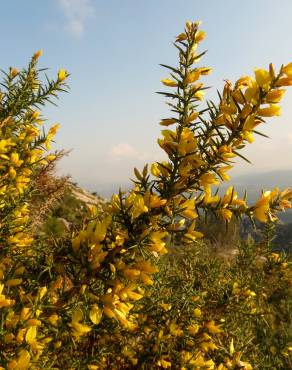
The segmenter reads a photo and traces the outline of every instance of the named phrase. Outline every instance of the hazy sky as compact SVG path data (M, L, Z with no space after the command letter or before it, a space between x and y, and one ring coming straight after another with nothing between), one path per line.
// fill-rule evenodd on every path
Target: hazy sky
M11 0L2 2L0 18L1 40L0 64L3 69L13 66L21 69L36 50L43 49L44 53L40 61L41 67L49 67L49 74L54 75L60 67L67 69L71 74L69 81L71 93L62 95L57 107L49 107L44 111L51 123L60 122L62 126L56 138L58 148L73 149L69 157L64 158L60 166L60 172L72 175L73 179L83 185L97 188L103 184L114 182L125 182L132 175L132 167L141 167L144 163L162 159L162 153L156 142L161 128L158 124L160 118L167 118L167 108L162 97L154 93L161 90L160 79L168 76L158 63L176 64L176 51L171 45L174 37L181 32L186 20L203 20L202 28L207 32L207 38L201 49L208 49L208 54L201 63L205 66L211 66L214 70L207 83L214 88L208 91L208 98L216 98L216 88L221 89L225 78L233 80L245 74L252 74L255 67L267 67L270 61L278 67L292 61L292 0L75 0ZM262 131L271 136L271 141L258 137L245 153L253 162L253 167L240 162L233 174L281 169L292 169L292 87L283 101L283 115L269 122Z

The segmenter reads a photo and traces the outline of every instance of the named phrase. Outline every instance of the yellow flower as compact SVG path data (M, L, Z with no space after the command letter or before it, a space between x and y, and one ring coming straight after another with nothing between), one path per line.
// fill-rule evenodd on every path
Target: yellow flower
M179 336L183 335L183 331L180 328L176 323L177 322L171 322L171 324L169 326L169 330L170 334L176 337Z
M193 22L189 21L187 21L186 24L186 28L189 32L191 30L193 26Z
M0 140L0 154L2 153L6 153L9 147L11 146L15 146L16 144L12 142L12 139L10 138L8 139L4 139Z
M283 86L291 86L292 84L292 76L288 76L290 77L283 77L276 81L275 85L280 87Z
M203 199L205 204L215 203L219 201L220 199L220 197L218 195L212 196L212 190L210 185L205 185L204 188L204 193L205 191L204 197Z
M275 262L280 262L281 259L279 254L277 253L271 253L269 256L269 258Z
M203 92L205 91L200 90L196 91L193 95L193 97L199 100L203 100L205 93Z
M27 343L31 344L36 340L37 330L37 326L30 326L25 336L25 339Z
M252 143L254 140L253 132L251 131L243 131L241 134L242 139L248 141L250 143Z
M184 127L181 133L180 140L177 147L178 153L184 156L188 153L190 153L194 151L196 149L197 145L197 140L194 134L189 128L185 127Z
M150 245L148 249L153 252L156 252L162 255L166 253L167 253L167 249L165 248L166 244L167 243L162 240L169 234L167 232L161 231L155 231L150 233Z
M279 102L282 98L286 91L285 89L277 89L269 92L266 97L266 101L269 103L275 103Z
M14 165L14 166L18 167L22 165L24 161L19 159L19 154L17 152L13 152L12 154L11 152L10 160Z
M259 108L257 112L259 116L266 117L279 116L281 114L281 110L279 105L274 104L270 104L270 106L265 108Z
M195 199L190 199L186 200L180 204L180 207L182 211L179 213L184 216L191 219L197 218L198 216L195 205Z
M78 339L79 337L84 335L91 331L91 327L87 326L89 325L82 324L78 322L71 322L73 323L69 324L72 328L73 329L72 334Z
M269 191L268 191L264 193L259 201L255 204L254 215L259 221L263 222L267 222L268 218L267 212L268 212L270 208L270 203L269 205L270 200L270 196L271 192Z
M261 123L261 121L260 120L256 120L254 115L248 115L244 123L243 130L246 131L250 131L254 129L257 125Z
M236 156L233 152L231 147L226 145L224 145L220 147L218 151L220 155L223 160L229 160L227 159L232 158Z
M103 312L103 311L98 305L94 304L91 308L91 309L89 313L89 317L92 322L97 325L101 320Z
M209 332L209 333L213 334L217 334L221 332L220 326L214 324L216 323L212 320L210 321L208 321L205 325L207 328Z
M161 199L158 195L154 194L152 194L150 195L149 204L150 208L157 208L162 206L166 204L167 200L165 199ZM148 207L148 202L147 205Z
M45 286L41 287L40 287L38 291L38 296L40 300L42 299L47 292L47 287Z
M161 307L166 311L169 311L171 308L172 307L171 304L161 303L160 306Z
M107 229L109 225L111 220L110 218L107 218L102 221L97 221L96 224L94 231L94 232L92 235L92 242L99 242L103 241L106 235Z
M179 170L178 171L180 176L183 177L187 177L189 176L191 171L193 168L191 164L192 163L185 162L187 161L182 161L179 167Z
M237 88L246 87L251 87L253 83L253 79L249 76L243 76L237 80L235 84L236 89Z
M148 207L145 205L143 196L141 195L136 195L134 199L132 205L132 209L131 207L130 211L132 214L132 218L135 219L141 215L143 213L148 212Z
M63 82L61 81L65 80L68 74L66 70L62 69L61 68L58 72L58 81Z
M15 167L9 167L9 174L12 179L14 179L15 178L17 173L16 172L14 168Z
M224 166L220 167L217 171L217 174L221 177L222 181L229 181L230 177L226 172L232 168L233 166L229 165L231 166Z
M253 86L248 87L245 91L244 96L247 102L252 103L253 105L257 104L259 97L259 89L257 85L255 84L251 85Z
M43 53L43 51L41 50L39 50L33 55L33 59L38 59Z
M8 366L8 370L13 370L11 369L18 370L25 370L29 369L30 365L30 359L31 357L28 351L23 349L19 351L18 357L16 361L15 359L9 362Z
M7 299L2 293L2 292L4 288L4 284L0 284L0 308L3 307L9 307L14 305L15 301L10 299Z
M205 39L206 35L206 32L202 30L198 30L200 31L197 31L195 36L195 40L197 43L200 42Z
M49 321L51 325L56 326L57 326L58 320L59 320L59 316L57 314L53 314L48 317L48 321Z
M192 223L185 234L183 236L185 242L189 242L194 241L198 238L202 238L204 235L203 233L194 230L195 226L195 221L192 222Z
M208 67L201 67L197 70L199 70L201 75L207 75L211 73L212 72L212 68Z
M156 177L158 177L161 173L161 172L159 168L159 164L158 163L154 163L151 165L151 169L150 170L152 175Z
M148 274L142 271L139 278L143 283L143 284L148 285L153 285L154 283L154 282ZM168 253L167 252L167 251L164 247L165 252L162 253L160 248L160 254Z
M122 271L124 276L126 276L124 277L130 280L135 280L139 277L140 273L140 270L128 268Z
M200 113L198 112L193 112L186 118L185 123L188 124L192 122L198 118Z
M161 360L158 360L157 365L163 368L164 369L170 368L171 366L171 362L163 359L159 359Z
M187 39L187 35L184 33L179 34L176 38L177 43L178 41L182 41Z
M49 163L50 162L56 159L56 156L54 155L48 155L47 157L46 155L46 159Z
M29 326L41 326L41 321L37 319L29 319L26 324Z
M202 342L199 344L201 348L204 352L208 352L209 350L214 351L212 350L218 349L217 345L211 341L205 341L207 342ZM210 361L212 361L211 359Z
M237 112L237 107L233 99L231 99L229 103L222 103L220 104L220 108L223 113L230 114L230 115L238 113Z
M60 127L60 124L56 124L52 126L51 126L49 130L48 134L55 135L57 131Z
M10 72L12 77L13 78L17 76L19 72L18 69L14 68L12 68Z
M204 173L200 178L200 185L205 186L203 187L213 184L217 185L219 184L219 180L216 178L215 174L211 173Z
M222 208L222 209L218 211L222 216L225 221L230 222L233 214L232 211L226 208Z
M170 79L164 79L160 81L166 86L171 87L176 87L178 86L177 82L174 81Z
M91 331L91 327L90 327L87 325L80 323L81 320L83 320L83 313L81 309L77 308L73 313L71 323L68 325L73 329L72 332L73 335L78 341L79 337L80 337L86 334Z
M99 244L95 244L90 247L90 250L88 254L88 260L90 263L92 269L94 270L99 268L101 264L104 260L108 253L107 251L103 251L102 248L103 247Z
M177 119L173 118L168 118L170 119L163 119L160 121L160 125L164 126L168 126L173 124L177 122Z
M188 330L191 335L196 335L198 332L200 328L201 327L197 324L191 324L190 326L189 324Z
M193 314L194 312L194 316L197 318L200 318L202 314L201 309L200 308L196 308L195 310L194 308Z
M290 62L290 63L286 65L282 68L282 72L286 74L288 77L292 77L292 62Z
M187 75L184 82L185 82L186 85L190 84L196 81L200 78L200 71L198 70L194 70L187 74Z
M255 78L258 85L266 91L268 91L272 79L271 78L269 71L262 69L255 69Z

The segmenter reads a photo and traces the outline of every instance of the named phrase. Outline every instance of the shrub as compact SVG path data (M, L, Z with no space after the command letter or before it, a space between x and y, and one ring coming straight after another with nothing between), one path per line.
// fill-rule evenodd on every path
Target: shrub
M4 77L0 108L1 136L1 209L0 300L1 317L0 336L0 363L3 369L76 369L141 368L220 369L285 368L289 367L287 323L289 264L285 257L269 252L270 243L256 247L245 246L233 264L227 267L219 260L200 256L203 234L196 229L196 221L205 213L221 218L227 224L234 218L240 218L244 215L262 222L274 223L277 212L291 206L292 191L288 189L265 191L254 205L248 205L246 199L239 199L233 186L221 197L211 188L227 180L232 161L248 143L252 142L265 118L280 115L279 102L285 91L282 87L292 85L292 63L281 67L279 73L271 63L268 70L256 68L255 77L243 76L233 83L227 81L217 103L206 101L206 107L200 108L206 87L198 80L211 72L210 67L195 67L205 52L198 53L197 48L205 36L198 23L187 22L184 32L178 35L174 44L179 54L179 67L164 66L171 74L161 82L171 90L161 93L169 99L172 115L161 120L160 125L175 127L164 129L158 143L168 156L168 161L154 163L140 170L134 169L134 186L128 193L118 192L102 212L92 209L88 222L71 238L34 240L30 217L31 199L38 178L55 156L46 152L59 125L52 126L46 134L37 127L43 122L37 109L65 88L66 71L60 70L56 80L39 81L37 63L40 52L34 55L27 69L20 72L12 68ZM170 250L170 256L164 256Z

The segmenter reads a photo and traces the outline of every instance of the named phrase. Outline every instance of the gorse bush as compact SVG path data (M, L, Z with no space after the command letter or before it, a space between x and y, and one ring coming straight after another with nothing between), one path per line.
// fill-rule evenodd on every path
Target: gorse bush
M66 89L67 71L60 70L56 80L41 81L37 64L40 52L34 55L27 69L20 72L12 67L4 76L0 94L0 212L1 216L0 285L0 365L1 369L118 369L135 368L148 369L163 368L186 369L286 369L290 367L289 318L289 276L291 269L286 257L271 252L271 238L257 246L249 243L242 245L238 256L228 267L218 259L210 259L206 254L202 233L196 229L196 220L210 213L228 223L234 218L248 217L272 225L277 219L277 212L291 207L292 191L288 189L265 191L254 205L249 205L246 199L240 199L232 186L221 197L213 188L228 179L232 161L246 145L253 142L255 134L263 135L257 130L265 118L280 115L279 103L285 91L282 87L292 85L292 63L281 67L277 73L271 63L268 70L256 68L254 77L246 76L240 78L233 84L227 81L217 103L209 101L201 108L206 88L200 79L211 72L211 68L196 66L204 53L197 50L205 35L197 23L187 22L184 32L177 36L174 44L179 54L178 67L164 66L171 74L161 82L170 90L160 93L167 97L172 116L161 120L161 126L173 126L163 130L158 143L168 156L168 161L154 163L135 172L134 186L128 193L119 192L101 209L91 207L82 224L72 237L55 238L51 236L40 238L33 224L34 195L42 177L59 154L50 154L48 150L58 127L54 124L47 132L41 129L44 120L39 111L40 107Z

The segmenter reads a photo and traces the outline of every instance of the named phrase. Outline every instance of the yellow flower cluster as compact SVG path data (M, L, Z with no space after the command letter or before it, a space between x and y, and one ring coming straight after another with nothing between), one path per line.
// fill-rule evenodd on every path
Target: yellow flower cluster
M198 210L212 211L228 222L235 216L247 215L263 222L275 217L274 213L279 206L283 209L291 207L292 192L290 190L265 192L260 200L253 206L248 206L245 199L239 199L235 189L231 186L221 198L218 194L212 195L212 186L229 179L226 172L232 168L231 161L244 146L246 141L252 143L254 128L263 121L263 117L279 115L279 102L284 93L279 87L289 85L291 65L283 66L277 76L272 64L268 72L262 69L255 69L255 77L241 77L232 88L231 82L226 82L218 108L209 106L209 119L204 116L206 110L198 111L198 102L202 100L204 93L204 84L198 80L212 71L209 67L193 67L199 61L198 46L205 36L204 32L198 29L199 23L188 22L184 33L180 34L176 40L179 51L180 64L178 68L165 66L172 71L171 78L162 79L163 85L176 89L175 93L161 93L177 101L177 105L171 104L178 117L164 118L160 123L164 126L176 125L175 130L164 129L158 143L169 157L169 162L155 162L151 166L152 181L146 165L141 173L135 168L135 187L129 193L114 195L108 208L108 214L101 221L91 222L73 239L73 248L81 260L86 256L90 268L102 272L109 271L110 275L104 287L104 294L100 297L105 315L118 321L126 327L134 329L133 317L130 313L136 301L142 298L144 290L143 285L153 284L151 275L157 271L151 261L167 252L167 242L173 234L180 235L183 241L189 243L195 241L204 235L195 229L195 220L198 216Z
M38 76L37 62L42 53L38 51L32 58L27 70L20 72L14 68L10 68L10 73L6 75L0 94L0 212L1 225L0 238L1 242L0 263L0 291L1 327L5 329L1 342L3 341L0 358L6 353L6 347L15 349L7 351L6 369L30 369L30 361L37 361L45 347L53 339L48 336L39 335L42 324L40 318L42 310L38 308L47 289L46 287L40 288L36 295L24 289L26 269L24 259L30 257L32 252L33 237L30 227L30 198L33 191L35 182L45 168L55 159L55 155L50 155L47 151L55 135L59 125L52 126L47 134L39 128L44 121L36 107L43 105L51 95L61 90L64 78L48 82L48 86L42 86Z

